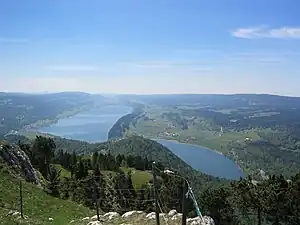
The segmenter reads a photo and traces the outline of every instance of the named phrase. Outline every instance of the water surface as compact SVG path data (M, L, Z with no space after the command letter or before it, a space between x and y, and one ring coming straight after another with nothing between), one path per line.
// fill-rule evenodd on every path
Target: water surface
M108 133L110 129L118 119L132 111L130 107L113 105L115 106L105 106L101 108L95 108L85 112L80 113L68 118L60 119L57 123L50 126L39 129L40 132L48 133L66 138L91 142L97 142L106 141L108 137ZM214 151L198 146L188 144L178 143L173 141L161 140L155 140L157 141L170 149L175 154L184 160L188 164L194 168L204 173L217 177L222 177L230 179L238 179L244 175L237 165L232 161L224 156Z
M223 155L215 151L199 146L188 144L180 143L172 141L164 140L156 140L156 141L169 148L172 152L178 156L195 169L196 169L206 174L211 175L216 177L220 177L230 179L239 179L240 177L244 177L244 174L234 162Z
M88 111L82 112L68 118L61 119L56 123L47 127L40 128L39 131L44 133L48 133L66 138L80 140L90 142L97 142L106 141L108 137L108 133L110 129L118 119L132 111L131 107L115 105L111 105L109 106L104 106L100 108L94 108Z

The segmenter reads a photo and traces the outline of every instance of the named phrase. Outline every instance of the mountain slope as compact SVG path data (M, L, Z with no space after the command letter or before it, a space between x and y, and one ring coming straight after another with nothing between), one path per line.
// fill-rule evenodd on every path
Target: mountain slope
M54 225L68 224L72 219L81 218L92 215L94 213L89 209L79 205L74 202L58 199L46 194L42 189L35 185L24 181L22 181L23 187L23 205L24 215L29 218L20 224L29 224L33 225L38 224L56 224ZM16 224L17 219L11 216L7 216L10 210L16 211L20 211L18 206L19 194L19 186L20 178L16 174L11 171L11 169L3 164L0 164L0 171L1 182L0 189L0 217L5 219L1 219L0 224L10 225L11 224ZM53 222L49 221L49 218L53 218Z
M170 168L171 170L175 170L187 178L191 181L195 188L197 187L198 191L201 189L212 186L221 182L226 182L225 180L216 178L202 173L194 169L173 153L166 147L160 144L155 141L138 136L132 136L127 138L121 139L117 141L108 142L107 149L105 149L113 154L118 155L116 154L139 156L146 158L151 161L155 161L162 164L166 167Z

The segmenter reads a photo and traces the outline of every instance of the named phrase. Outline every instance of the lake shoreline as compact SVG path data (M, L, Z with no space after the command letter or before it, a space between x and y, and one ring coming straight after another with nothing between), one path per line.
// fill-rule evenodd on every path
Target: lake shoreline
M235 161L226 156L208 148L193 144L185 143L180 142L176 140L160 139L154 139L153 137L152 141L153 140L161 144L169 149L175 154L196 170L211 176L233 180L237 180L241 177L245 177L246 175L239 165L237 165Z
M214 149L211 149L207 147L200 145L192 143L185 142L181 142L177 140L171 139L167 139L161 138L163 139L156 139L158 140L162 140L169 141L180 144L191 145L191 146L200 147L204 149L208 149L207 150L216 152L216 153L221 155L227 157L227 156L223 154L224 153L218 151Z

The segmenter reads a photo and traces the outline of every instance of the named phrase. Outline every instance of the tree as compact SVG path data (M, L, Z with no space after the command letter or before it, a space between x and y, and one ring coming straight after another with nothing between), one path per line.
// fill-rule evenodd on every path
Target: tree
M33 144L32 149L33 154L34 154L37 161L35 162L40 171L44 176L45 177L47 177L49 172L49 166L51 161L54 156L54 154L56 146L53 140L54 139L44 137L42 136L36 136L36 138Z
M97 168L95 167L98 166L98 159L99 155L98 152L94 152L92 156L92 163L91 163L93 168Z
M82 179L88 176L88 171L83 162L81 158L80 157L79 162L77 165L75 173L75 178L78 180Z
M52 196L57 197L59 197L59 190L60 178L61 170L58 170L55 166L51 165L49 168L49 172L47 178L47 179L49 182L47 186L47 188Z
M249 211L254 211L256 215L257 219L257 224L260 225L262 224L262 219L265 212L265 194L264 183L259 183L255 181L250 177L247 178L249 179L242 179L238 182L233 184L233 186L234 192L238 194L239 195L235 195L237 201L240 209L242 210L244 214L251 212Z
M231 195L229 190L224 187L222 187L218 189L208 189L202 194L201 199L201 205L205 214L210 216L213 218L216 225L231 225L238 224L238 220L237 217L234 212L234 207L231 203L229 199Z

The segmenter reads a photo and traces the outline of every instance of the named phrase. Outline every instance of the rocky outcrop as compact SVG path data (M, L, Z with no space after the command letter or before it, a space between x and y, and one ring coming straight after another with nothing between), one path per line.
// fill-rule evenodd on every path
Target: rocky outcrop
M0 161L7 163L8 165L12 167L15 172L19 175L19 174L28 181L40 185L42 184L41 180L38 175L38 173L32 165L30 160L29 158L24 151L19 148L19 146L15 145L8 145L0 144Z
M97 217L96 215L90 218L88 217L82 219L81 221L83 221L82 225L92 225L113 224L134 225L141 224L145 224L154 225L156 220L155 213L156 212L152 212L148 214L141 211L129 211L120 216L117 212L109 212L103 215L100 215L100 221L97 221ZM165 214L166 213L160 214L160 220L167 222L171 225L181 225L182 214L177 212L176 210L171 210L169 213ZM214 225L214 222L212 218L207 216L203 217L187 218L187 225Z

